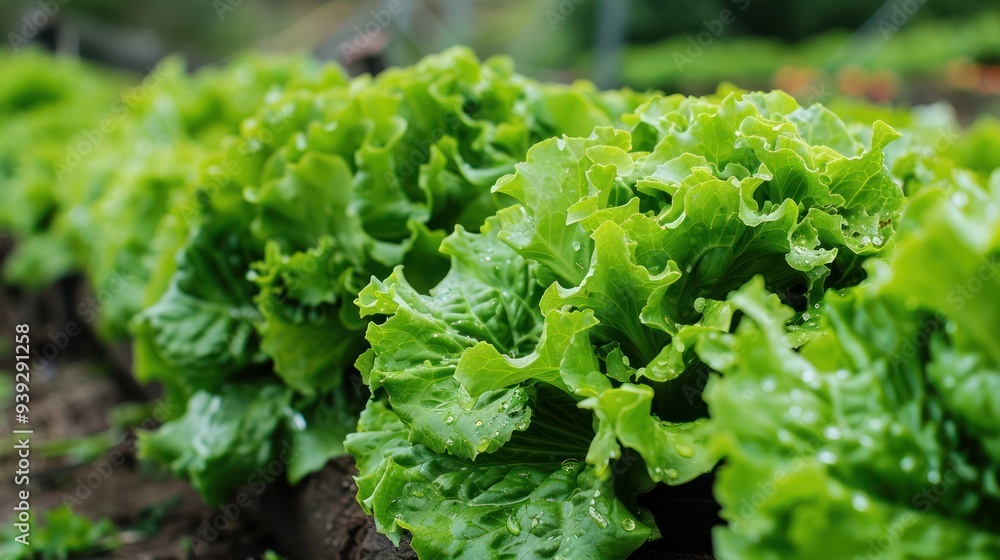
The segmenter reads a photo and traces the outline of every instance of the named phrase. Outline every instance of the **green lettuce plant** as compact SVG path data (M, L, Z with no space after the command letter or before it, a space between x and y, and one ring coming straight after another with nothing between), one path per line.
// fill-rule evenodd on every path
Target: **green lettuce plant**
M149 287L150 303L137 319L137 374L146 379L160 379L189 403L185 415L144 438L144 455L167 463L211 499L219 500L278 455L284 442L298 450L286 464L293 482L344 452L342 444L367 396L352 388L353 362L367 346L355 299L372 275L385 276L398 264L407 264L415 281L429 288L443 277L450 265L435 249L455 224L474 225L509 202L509 196L489 192L494 181L512 170L532 144L557 133L586 134L596 126L612 125L646 97L629 92L600 93L586 82L569 86L541 84L515 73L508 58L496 58L481 62L467 49L452 49L411 66L349 81L331 76L321 87L291 88L269 100L206 160L190 203L174 208L189 230L173 260L163 262ZM220 410L240 410L236 415L216 413ZM250 437L258 447L245 449Z
M71 240L71 229L63 217L76 197L60 182L62 165L77 143L79 133L96 125L110 107L117 91L127 80L125 76L110 73L69 58L55 57L31 49L15 54L0 50L0 66L5 77L0 84L0 122L4 123L0 143L0 229L18 239L18 246L4 263L4 280L34 288L45 286L78 265L79 259Z
M162 219L191 197L193 177L205 155L220 146L222 139L237 132L241 121L254 113L267 95L276 95L285 87L302 87L319 79L320 65L306 57L240 56L221 67L207 66L189 75L183 59L171 56L152 69L142 80L129 81L70 60L33 52L0 58L10 79L0 90L0 114L5 114L11 129L0 143L0 172L10 175L0 183L9 202L0 213L0 227L11 230L19 246L5 266L6 278L15 283L38 289L72 273L85 273L95 295L77 309L82 320L95 323L105 339L122 339L128 334L128 322L142 307L143 294L159 256L173 249L177 228Z
M1000 325L998 267L1000 256L1000 173L986 185L959 169L945 187L922 188L906 205L891 263L869 261L870 280L858 288L828 293L819 306L816 331L797 352L785 324L795 313L768 294L758 279L736 292L728 302L745 315L735 333L699 340L696 353L722 375L711 378L705 393L713 421L713 445L725 459L715 490L727 525L715 531L715 553L721 558L996 558L1000 552L998 535L1000 442L1000 347L994 334Z
M826 291L855 285L865 277L862 262L891 254L894 223L903 203L903 192L884 166L882 150L899 135L881 121L870 127L869 142L861 143L835 115L818 104L804 109L785 93L732 93L720 98L667 97L652 100L627 117L628 131L598 127L588 136L551 138L533 146L515 172L498 180L492 191L517 201L488 219L477 234L460 227L440 245L452 262L448 276L428 292L410 281L406 265L364 289L357 301L363 315L378 317L366 330L371 348L357 362L373 395L346 447L358 460L359 502L374 516L378 529L398 542L404 530L412 535L412 547L424 558L544 557L623 558L648 539L669 532L636 505L635 498L660 483L680 485L712 469L720 455L708 444L713 431L697 388L706 368L695 347L729 332L742 318L728 294L756 277L765 291L796 310L781 320L795 346L817 331L814 314Z
M127 337L130 319L143 308L144 297L159 259L169 259L187 224L178 221L174 210L191 202L194 178L208 155L220 147L225 138L239 132L240 122L256 112L267 96L275 96L287 88L315 87L323 81L321 66L307 57L242 55L222 66L206 66L189 75L181 58L172 57L160 63L141 84L143 90L124 94L120 102L127 110L120 117L115 136L100 156L104 172L97 194L73 211L74 228L87 257L83 267L99 299L96 306L103 335L114 340ZM89 174L75 173L73 180L94 182L92 169L83 171Z

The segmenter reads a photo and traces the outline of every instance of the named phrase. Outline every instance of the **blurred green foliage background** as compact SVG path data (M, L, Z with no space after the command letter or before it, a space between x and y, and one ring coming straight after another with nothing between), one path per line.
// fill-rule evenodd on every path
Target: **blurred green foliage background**
M135 57L156 51L180 51L201 59L225 57L243 49L319 49L332 38L351 39L356 25L363 29L378 11L392 11L393 20L384 30L388 44L416 49L430 46L436 50L454 41L466 42L484 53L509 52L522 64L551 70L577 67L580 55L597 47L603 26L621 24L622 40L631 45L651 45L679 35L697 34L725 10L732 10L737 17L723 29L723 37L762 37L785 42L798 42L832 30L853 31L865 25L881 9L890 14L895 7L913 18L906 25L934 19L969 19L998 6L993 2L978 0L820 0L805 2L790 0L474 0L153 0L138 2L121 0L5 0L0 7L0 28L17 33L26 16L29 20L39 11L54 11L51 21L64 28L74 28L88 55L125 58L127 53L105 52L132 48ZM395 49L393 62L403 63L408 48Z

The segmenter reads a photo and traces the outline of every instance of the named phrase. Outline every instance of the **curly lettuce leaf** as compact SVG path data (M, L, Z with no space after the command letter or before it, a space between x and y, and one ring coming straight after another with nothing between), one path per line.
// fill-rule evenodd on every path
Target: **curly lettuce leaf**
M789 348L800 345L816 331L809 317L827 289L851 286L866 276L860 262L887 253L904 194L883 165L883 148L898 135L878 121L868 144L856 140L836 117L821 107L802 109L782 93L730 95L716 101L676 96L649 101L630 117L631 131L598 126L587 138L551 138L532 147L513 173L499 180L492 190L515 201L488 220L478 237L460 229L443 243L452 260L451 273L425 296L406 283L403 269L397 268L385 282L375 279L357 300L364 313L389 316L367 330L372 349L360 362L375 399L388 405L404 427L408 444L483 466L509 454L508 467L536 464L538 453L518 444L519 438L546 435L552 452L569 440L586 442L585 467L602 481L618 475L617 496L627 503L654 483L683 484L711 470L719 457L700 395L686 393L698 371L732 366L732 352L717 346L713 355L696 353L700 341L725 335L744 320L727 294L756 276L774 304L786 300L797 310L774 318L777 328L794 332ZM511 433L499 429L473 454L465 443L464 424L439 421L471 413L481 427L483 403L492 403L498 394L522 395L526 422ZM387 459L368 458L369 448L357 448L362 481L388 472L402 479ZM573 412L575 429L546 430L561 423L544 413L554 400ZM377 517L390 510L406 518L413 506L375 500L365 504ZM564 450L563 460L581 460L580 451ZM429 539L414 532L414 547L424 546ZM383 522L382 531L399 531Z
M955 205L953 194L941 189L922 190L906 207L891 263L872 262L872 281L845 293L830 292L820 306L817 330L798 352L783 321L793 313L767 294L759 278L743 288L729 300L745 314L735 334L709 335L698 343L698 353L725 375L711 379L705 392L712 416L713 444L726 459L715 491L729 525L715 532L716 553L723 558L817 556L903 558L993 558L1000 552L1000 541L995 532L1000 496L996 483L998 458L996 382L1000 373L995 340L983 336L982 328L997 321L993 300L1000 292L991 271L1000 243L1000 180L974 194L978 205Z
M250 297L250 283L233 272L229 264L252 250L228 223L213 228L203 227L192 232L190 243L177 255L177 267L167 290L156 304L143 311L138 320L149 327L147 333L160 359L177 368L174 374L191 388L211 388L219 384L230 374L240 368L264 362L252 323L259 317Z
M357 432L348 437L347 446L359 459L358 498L367 512L373 513L377 527L397 544L404 530L412 535L411 545L421 558L481 558L494 557L599 559L623 556L646 540L651 531L616 498L612 482L593 473L593 468L581 462L540 462L510 465L519 456L500 454L474 461L440 454L408 440L408 429L382 402L372 400L363 414ZM545 456L548 450L543 446L531 450Z
M397 415L423 444L440 453L446 452L473 459L480 453L494 451L510 439L516 429L523 430L530 419L529 394L521 390L491 390L472 396L462 390L455 374L476 341L481 339L510 352L526 349L539 338L538 325L539 317L531 306L531 290L537 291L532 265L520 260L491 234L473 235L460 229L442 244L442 251L453 259L451 269L445 279L427 297L411 287L399 268L385 282L375 281L361 292L357 301L363 316L391 313L392 318L380 324L369 324L366 337L374 350L369 363L359 362L365 381L371 388L385 391Z
M274 384L262 385L247 384L222 386L214 393L200 391L192 395L182 416L161 426L157 431L141 433L141 456L167 465L176 476L188 479L208 502L219 503L239 486L254 483L254 479L282 449L277 434L287 413L292 394L289 389Z

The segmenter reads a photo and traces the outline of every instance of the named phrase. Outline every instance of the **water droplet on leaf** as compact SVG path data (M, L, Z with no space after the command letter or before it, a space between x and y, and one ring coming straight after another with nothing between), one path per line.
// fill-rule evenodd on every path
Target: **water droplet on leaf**
M863 512L867 510L869 506L869 502L867 498L863 494L859 492L855 492L852 497L851 504L854 509L859 512Z
M605 517L592 506L588 508L588 515L594 520L597 525L603 529L607 527L608 523Z
M520 535L521 529L517 520L512 516L508 516L506 523L506 527L509 533L515 536Z

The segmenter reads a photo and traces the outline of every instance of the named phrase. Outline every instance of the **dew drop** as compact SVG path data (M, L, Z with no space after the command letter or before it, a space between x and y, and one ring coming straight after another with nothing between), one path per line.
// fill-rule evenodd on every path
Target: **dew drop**
M475 423L473 424L477 427L481 427L483 425L483 421L481 419L477 419Z
M634 521L629 518L624 518L621 523L623 529L627 531L631 531L635 529L636 525Z
M675 479L679 476L679 472L675 469L674 468L670 468L665 471L665 476L670 479Z
M859 512L863 512L867 510L869 506L869 502L866 496L859 492L855 492L852 497L851 502L852 506L855 510Z
M761 387L764 392L771 393L776 389L777 385L776 381L772 378L768 377L761 382Z
M597 525L603 529L607 527L608 523L606 518L592 506L588 508L588 515L594 520Z
M515 536L517 536L521 533L521 529L518 521L512 516L508 516L506 523L506 527L509 533Z
M676 448L677 453L682 457L686 458L690 458L694 456L694 451L691 447L683 445L677 445Z
M951 196L951 201L953 205L957 208L961 208L965 207L968 203L968 195L965 193L960 191L955 193Z
M455 419L456 418L452 415L448 415L445 420L446 425L450 425L454 423Z
M574 251L579 251L581 248L581 244L579 241L575 241L572 243L572 247Z

